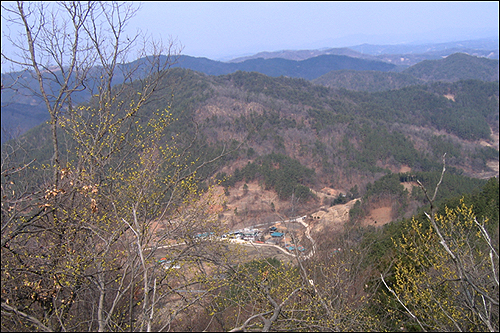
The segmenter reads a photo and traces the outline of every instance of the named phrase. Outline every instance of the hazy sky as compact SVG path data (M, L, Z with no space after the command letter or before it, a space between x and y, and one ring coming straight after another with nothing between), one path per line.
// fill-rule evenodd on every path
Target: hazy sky
M142 8L129 24L129 31L132 35L138 28L157 37L177 39L184 47L182 54L219 60L227 60L239 56L252 54L263 51L276 51L286 49L315 49L327 47L340 47L358 45L363 43L380 44L394 44L408 42L444 42L498 36L499 20L499 5L497 1L483 2L285 2L143 2ZM2 50L8 48L2 38ZM4 20L2 20L2 30L6 31L4 27Z
M275 51L285 49L300 49L350 46L364 43L381 44L390 44L420 41L440 42L481 37L492 37L498 35L499 21L499 5L497 1L485 2L472 2L144 2L141 10L133 21L134 26L165 37L171 36L181 42L184 47L183 54L218 59L263 51Z

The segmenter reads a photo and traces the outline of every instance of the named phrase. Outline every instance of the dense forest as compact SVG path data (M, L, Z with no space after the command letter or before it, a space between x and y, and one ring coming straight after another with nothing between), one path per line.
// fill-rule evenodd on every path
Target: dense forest
M313 80L311 80L313 83L336 88L341 88L358 91L376 92L402 88L408 86L422 84L425 82L408 74L388 72L370 71L339 70L337 71L332 71Z
M470 79L478 79L484 81L494 81L498 80L498 62L492 59L471 56L463 53L455 53L443 59L437 60L429 60L423 61L403 71L405 73L426 81L438 79L442 81L452 81Z
M257 57L245 60L226 63L205 58L196 58L184 55L173 58L162 55L158 61L163 65L193 70L209 75L224 75L240 71L260 73L272 77L283 77L303 78L320 85L357 91L377 92L398 89L409 86L428 84L435 82L453 82L464 80L498 81L498 61L462 53L447 53L436 57L445 59L420 61L409 67L392 65L404 57L428 59L425 54L394 55L383 55L384 60L350 50L336 49L331 52L327 50L321 52L316 56L311 56L298 60L285 59L283 54L269 57ZM46 119L43 102L39 95L38 81L33 79L30 73L26 72L2 73L2 81L5 88L16 84L15 89L4 89L2 93L2 142L10 138L18 136ZM119 71L113 76L112 84L118 83L126 78L122 74L134 69L130 79L135 79L146 73L150 58L146 57L129 63L117 64ZM74 103L82 103L91 99L87 88L73 92ZM49 74L45 73L41 75L48 83L53 82L50 90L57 89L57 82L61 80L60 73L54 73L57 80L53 81ZM90 86L97 86L99 82L95 81L86 83ZM23 81L22 85L17 83Z
M170 135L178 135L179 142L188 142L198 128L198 139L194 146L198 153L210 155L209 151L216 151L224 141L242 145L238 153L225 157L228 176L235 172L229 161L247 158L251 163L246 168L253 166L256 158L263 158L271 152L288 156L304 167L315 170L315 180L307 180L309 186L324 184L349 188L355 185L354 180L361 175L366 179L361 187L378 175L396 170L402 166L410 167L414 172L440 171L442 154L447 153L447 165L453 173L469 175L487 170L487 161L498 160L498 152L495 148L471 143L489 139L492 131L498 132L498 84L472 80L410 87L378 93L357 92L314 85L303 79L273 78L261 74L241 72L217 77L206 76L189 70L173 69L162 84L171 88L143 107L144 121L149 113L166 103L172 103L173 116L178 120L169 127ZM48 138L43 125L28 132L25 138L28 151L33 151L39 165L44 164L45 149L43 144ZM454 100L447 99L444 95L454 95ZM240 176L236 175L235 180L240 181Z

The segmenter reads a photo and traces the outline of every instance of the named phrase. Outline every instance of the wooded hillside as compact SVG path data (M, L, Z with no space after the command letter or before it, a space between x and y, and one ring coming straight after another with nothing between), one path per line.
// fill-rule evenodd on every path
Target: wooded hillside
M485 73L499 70L491 63L456 55L414 68L418 80L408 74L342 71L334 74L335 88L307 81L335 69L392 70L394 65L334 55L322 55L301 61L278 59L254 59L223 65L202 59L203 67L215 71L239 68L216 76L176 66L175 42L144 44L143 54L150 54L131 63L118 64L138 39L123 38L124 29L137 10L134 3L98 2L18 3L8 6L13 22L25 27L28 48L9 61L25 65L27 69L2 88L2 100L31 91L5 109L7 118L18 121L24 106L43 101L49 120L2 144L1 197L1 321L2 331L429 331L498 331L499 91L498 77L491 82ZM471 64L464 75L455 69L465 63ZM18 89L16 79L23 80L23 89ZM60 45L73 45L71 52ZM61 20L44 21L57 15Z

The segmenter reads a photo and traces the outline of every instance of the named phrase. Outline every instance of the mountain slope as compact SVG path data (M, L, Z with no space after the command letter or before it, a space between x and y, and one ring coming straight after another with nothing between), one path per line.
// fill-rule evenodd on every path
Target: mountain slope
M15 138L24 133L28 130L48 120L49 116L46 108L41 105L35 105L35 106L17 103L11 103L1 107L1 122L2 126L1 141L2 143L8 140Z
M229 61L231 63L240 62L251 59L264 58L262 59L279 58L294 60L303 60L325 54L343 55L356 58L381 61L400 66L410 66L415 64L424 60L437 60L455 53L465 53L470 55L492 59L499 59L498 44L498 39L480 39L478 40L472 40L433 44L410 44L388 45L377 45L365 44L348 47L338 48L327 48L311 50L285 50L273 52L262 52L249 56L237 58Z
M414 54L430 52L443 51L454 49L463 49L492 52L492 50L498 50L499 46L498 37L496 38L490 38L452 42L440 43L410 44L382 45L363 44L349 47L354 50L363 53L372 55L393 54Z
M341 88L351 90L359 91L376 92L401 88L413 85L423 84L425 82L407 74L386 72L370 71L338 70L340 71L332 71L311 81L315 84L318 84L334 88Z
M374 56L370 55L361 53L348 48L325 48L327 49L313 50L287 50L272 52L260 52L254 55L245 57L236 58L228 62L232 63L236 63L241 62L252 59L256 59L260 58L264 59L279 58L291 60L303 60L322 55L342 55L351 57L355 58L359 58L371 60L379 60Z
M238 206L238 219L256 218L262 214L275 214L274 208L282 215L308 211L318 204L318 196L310 195L326 188L332 188L341 193L366 193L368 184L387 174L408 172L432 178L441 171L443 154L447 152L447 168L452 180L448 192L459 193L469 179L463 175L483 178L498 175L498 170L490 170L490 165L498 165L498 135L498 83L467 81L408 87L384 92L372 93L333 89L313 84L307 80L282 77L274 78L253 72L238 72L221 76L208 76L198 72L176 68L161 84L169 89L154 97L138 114L138 119L148 119L149 113L167 106L173 94L172 113L179 120L170 126L171 136L179 146L187 145L198 128L198 140L190 147L194 165L212 159L223 147L241 145L238 151L199 171L200 178L216 175L230 196L233 187L241 187L247 182L276 194L276 202L245 201L247 206ZM26 133L21 139L27 156L15 156L23 160L35 160L34 165L42 165L50 159L50 142L46 123ZM415 208L400 198L408 195L380 185L378 196L397 203L392 210L397 217ZM72 147L70 138L61 137L62 152ZM290 207L290 197L301 199ZM329 202L337 198L328 197Z
M225 63L203 58L196 58L182 55L175 67L188 68L209 75L226 75L240 70L262 73L271 77L285 76L303 78L313 80L317 84L321 84L331 87L373 92L400 88L421 83L423 79L428 82L435 80L455 81L464 78L471 78L483 80L498 80L498 61L459 54L450 56L445 59L422 63L406 70L401 74L387 72L397 68L387 63L336 55L322 55L304 60L298 61L275 58L271 59L253 59L238 63ZM2 106L6 106L2 111L2 125L9 134L20 134L46 118L39 118L37 114L43 113L41 102L33 93L19 85L15 90L6 89L2 90ZM28 73L22 73L23 85L37 89L37 84ZM89 91L83 91L74 96L80 102L90 99ZM140 59L131 63L119 65L123 67L139 66L143 63L147 63L147 59ZM2 82L8 83L8 74L2 74ZM8 106L14 103L22 103L22 107ZM2 143L10 137L2 133ZM17 78L15 72L13 79Z
M198 71L210 75L222 75L232 73L237 71L258 72L272 77L283 76L311 79L316 78L333 70L349 69L356 70L367 70L388 71L392 70L397 66L379 61L361 59L338 55L322 55L298 61L279 58L263 59L264 58L250 59L242 62L234 63L226 63L212 60L205 58L197 58L186 56L181 56L175 67L179 67Z
M408 74L420 79L427 81L454 81L470 79L475 79L485 81L495 81L499 80L499 64L498 60L494 60L472 56L462 53L455 53L443 59L437 60L429 60L423 61L403 71L403 73Z

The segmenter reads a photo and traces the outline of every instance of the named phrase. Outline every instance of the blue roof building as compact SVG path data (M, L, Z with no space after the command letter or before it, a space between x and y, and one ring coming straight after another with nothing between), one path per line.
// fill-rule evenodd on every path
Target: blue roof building
M209 236L214 235L214 232L203 232L205 233L200 233L194 236L197 238L205 238Z

